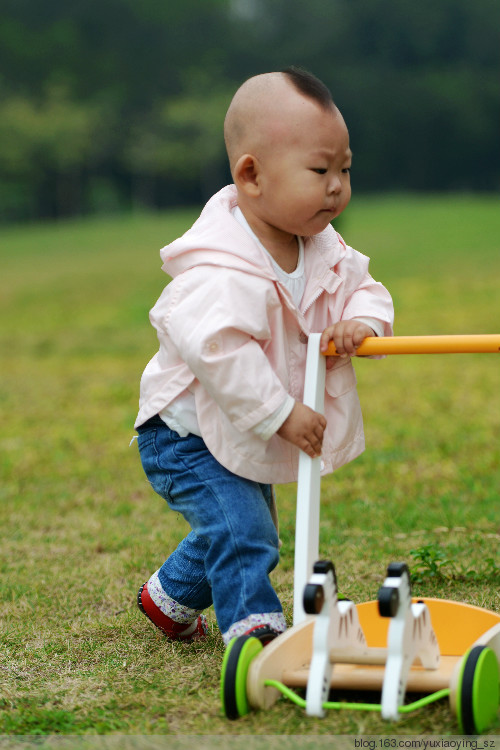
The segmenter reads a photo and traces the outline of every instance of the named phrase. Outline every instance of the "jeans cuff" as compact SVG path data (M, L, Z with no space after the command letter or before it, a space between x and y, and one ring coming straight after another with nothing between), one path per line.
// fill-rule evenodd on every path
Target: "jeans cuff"
M162 586L159 579L159 571L156 571L150 578L147 584L147 589L150 596L156 606L167 616L175 622L183 624L189 624L195 621L203 610L196 610L179 603L167 595Z
M286 622L283 613L269 613L253 614L233 624L222 636L225 645L228 645L229 641L233 638L244 634L251 629L259 625L268 625L270 628L278 633L283 633L286 629Z

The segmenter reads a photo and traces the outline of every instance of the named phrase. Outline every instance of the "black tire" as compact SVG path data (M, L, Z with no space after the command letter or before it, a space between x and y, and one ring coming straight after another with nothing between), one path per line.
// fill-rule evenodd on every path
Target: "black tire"
M457 689L457 710L459 722L463 733L469 735L478 735L484 732L497 715L499 702L499 670L497 658L492 649L480 645L472 648L465 657Z
M236 638L228 645L224 659L221 677L221 697L224 713L229 720L236 720L250 711L246 695L246 679L250 663L263 647L260 640L250 635L243 635Z

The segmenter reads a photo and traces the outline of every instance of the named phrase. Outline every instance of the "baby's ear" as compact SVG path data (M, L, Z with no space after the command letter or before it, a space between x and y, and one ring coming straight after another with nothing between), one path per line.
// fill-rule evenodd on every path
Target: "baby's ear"
M258 160L252 154L243 154L238 160L233 171L233 177L235 184L239 190L245 193L250 197L258 197L261 191L260 188L259 173L260 169Z

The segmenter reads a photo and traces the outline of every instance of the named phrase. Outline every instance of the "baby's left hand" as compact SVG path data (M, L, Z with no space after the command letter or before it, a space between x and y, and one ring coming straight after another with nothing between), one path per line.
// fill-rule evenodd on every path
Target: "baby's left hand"
M326 351L329 342L333 340L337 351L341 357L354 356L358 347L366 337L375 335L373 330L367 324L354 320L341 321L332 326L327 327L322 334L320 342L320 349L322 352ZM326 367L330 370L335 361L335 357L327 357Z

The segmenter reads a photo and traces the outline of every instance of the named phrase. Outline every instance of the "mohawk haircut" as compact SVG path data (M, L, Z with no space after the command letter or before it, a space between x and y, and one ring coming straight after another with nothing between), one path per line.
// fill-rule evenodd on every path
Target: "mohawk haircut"
M325 110L335 106L331 93L325 84L312 74L302 68L294 66L291 66L281 71L289 80L300 93L320 104Z

